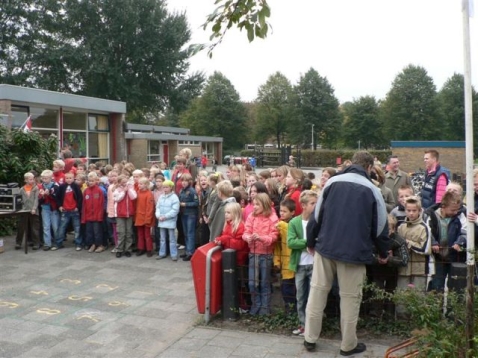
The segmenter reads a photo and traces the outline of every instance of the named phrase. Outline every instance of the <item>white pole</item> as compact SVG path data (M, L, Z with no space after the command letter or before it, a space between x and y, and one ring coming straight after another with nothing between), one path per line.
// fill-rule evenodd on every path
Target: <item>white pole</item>
M471 66L470 40L469 17L469 0L462 0L463 30L464 66L465 122L466 156L466 200L468 213L474 212L473 163L473 129L472 106ZM469 223L467 227L467 279L466 302L466 309L467 313L466 326L467 345L468 351L473 351L474 347L473 339L474 337L474 320L473 299L474 264L475 266L474 253L475 249L474 244L474 234L475 228L473 223Z
M311 124L311 128L312 132L311 131L312 146L312 150L314 150L314 128L315 124Z

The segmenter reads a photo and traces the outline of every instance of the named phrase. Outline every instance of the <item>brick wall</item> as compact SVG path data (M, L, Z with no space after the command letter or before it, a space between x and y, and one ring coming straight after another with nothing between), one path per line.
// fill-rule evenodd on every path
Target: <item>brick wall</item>
M438 151L440 156L439 161L442 165L450 169L452 174L458 173L460 174L465 173L465 148L461 148L419 147L400 147L398 148L392 148L392 154L397 155L400 161L400 168L407 172L414 172L420 168L425 170L425 167L423 159L425 150L430 149L434 149Z
M132 162L135 166L137 168L150 167L147 162L148 146L148 141L145 139L130 139L129 144L130 152L128 156L128 161Z

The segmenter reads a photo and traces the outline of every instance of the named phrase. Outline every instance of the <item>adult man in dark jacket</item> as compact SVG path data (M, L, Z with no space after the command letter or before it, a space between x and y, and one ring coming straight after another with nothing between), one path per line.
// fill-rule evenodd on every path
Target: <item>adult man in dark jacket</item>
M435 150L426 150L424 156L424 160L426 168L425 178L421 192L422 208L427 209L438 203L440 203L442 198L446 191L446 187L450 180L448 172L439 164L439 153Z
M362 295L362 287L366 273L366 264L372 263L374 244L379 255L379 264L387 264L390 242L388 238L387 214L385 205L381 192L370 180L369 175L375 160L367 151L359 151L352 157L352 165L328 181L319 199L313 216L309 220L307 228L307 247L310 252L315 252L312 279L306 312L305 335L304 345L309 352L314 350L321 331L323 313L335 274L337 275L340 291L342 341L340 354L346 356L365 351L366 345L357 342L356 327Z

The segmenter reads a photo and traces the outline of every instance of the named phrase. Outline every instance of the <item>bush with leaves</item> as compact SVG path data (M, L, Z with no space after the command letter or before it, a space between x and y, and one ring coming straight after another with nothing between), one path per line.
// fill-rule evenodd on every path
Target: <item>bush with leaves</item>
M57 156L58 147L57 137L53 135L46 139L36 132L30 132L26 133L20 130L10 130L4 126L0 126L0 184L13 183L17 183L21 186L24 180L24 174L30 170L34 170L39 174L45 169L50 169ZM16 229L16 219L9 218L0 220L0 236L11 235Z
M412 286L406 289L398 289L392 294L386 292L373 285L367 285L366 289L372 292L372 300L393 300L396 304L401 305L405 308L409 335L417 339L415 347L419 349L418 357L443 358L462 358L474 356L467 353L467 346L465 329L466 315L465 294L449 291L445 294L434 292L425 292L416 289ZM398 320L389 322L393 325L400 326L404 321ZM475 332L477 332L478 325L475 319ZM476 316L477 306L474 306L474 316ZM446 309L443 308L446 301Z
M46 139L36 132L30 132L26 133L20 130L10 130L4 126L0 126L0 183L10 183L14 182L22 185L24 180L22 175L31 170L35 170L39 175L43 170L52 168L53 161L57 158L58 148L58 144L57 137L53 135Z

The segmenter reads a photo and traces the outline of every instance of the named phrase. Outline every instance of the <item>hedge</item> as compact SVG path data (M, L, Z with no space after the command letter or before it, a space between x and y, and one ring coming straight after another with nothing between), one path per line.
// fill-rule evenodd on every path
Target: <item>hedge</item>
M351 159L356 150L350 150L346 149L340 150L332 150L321 149L317 150L300 150L300 162L302 167L337 167L337 158L341 158L342 164L346 159ZM384 164L392 154L391 150L369 150L368 152L379 159ZM277 158L277 155L282 152L279 150L267 150L263 152L264 158L267 163L268 154L272 154L273 157ZM259 158L259 153L251 150L241 151L241 156L249 157L253 155ZM293 148L292 154L296 159L297 162L299 158L299 152Z

